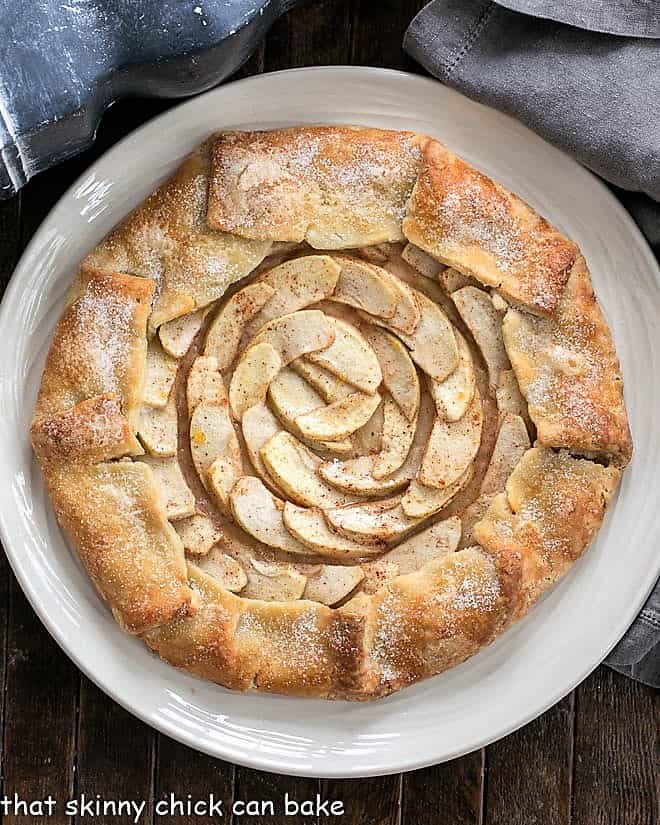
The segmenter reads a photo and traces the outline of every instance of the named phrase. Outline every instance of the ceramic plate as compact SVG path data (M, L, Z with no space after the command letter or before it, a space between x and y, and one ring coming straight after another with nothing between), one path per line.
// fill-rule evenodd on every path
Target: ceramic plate
M83 671L121 705L162 732L200 750L243 765L290 774L329 777L367 776L411 769L455 757L497 739L528 722L564 696L596 666L619 639L649 592L660 566L660 523L653 491L660 488L659 430L660 383L651 378L660 374L660 273L647 245L622 207L589 172L510 118L475 103L429 79L381 69L331 67L289 71L238 81L177 107L134 132L100 159L69 189L35 235L16 270L1 309L3 352L0 378L1 528L10 562L29 600L55 639ZM323 702L257 694L240 695L188 676L163 663L118 628L60 534L29 447L27 430L49 341L76 264L129 209L143 200L194 146L212 130L231 127L265 128L306 122L350 123L430 133L525 199L579 244L587 258L621 358L636 453L595 544L573 570L527 617L466 664L376 703Z

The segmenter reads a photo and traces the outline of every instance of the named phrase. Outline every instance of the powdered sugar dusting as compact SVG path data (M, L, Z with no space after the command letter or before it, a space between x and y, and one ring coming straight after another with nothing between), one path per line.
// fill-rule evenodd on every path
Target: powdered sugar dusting
M73 311L74 335L84 347L85 359L91 359L92 363L87 367L94 376L103 392L118 393L122 390L122 379L129 364L129 351L133 336L132 327L135 309L135 303L118 294L113 293L101 284L90 280L85 291L76 303ZM71 354L73 358L79 357L80 353L76 352Z

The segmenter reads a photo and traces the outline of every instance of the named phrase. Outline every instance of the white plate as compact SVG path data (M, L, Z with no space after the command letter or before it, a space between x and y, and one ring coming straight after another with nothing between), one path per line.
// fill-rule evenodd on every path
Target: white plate
M631 622L659 572L660 523L654 493L660 486L659 431L655 413L660 407L659 271L647 245L622 207L590 173L510 118L475 103L431 80L381 69L331 67L288 71L235 82L180 106L142 127L103 156L72 186L40 227L16 270L0 312L3 346L0 380L1 528L10 562L30 602L56 640L83 671L120 704L162 732L200 750L244 765L290 774L331 777L367 776L406 770L452 758L489 743L531 720L565 695L599 663ZM568 575L525 619L476 657L451 671L378 702L366 704L334 703L229 692L166 666L117 627L59 532L28 444L27 430L51 333L76 264L131 207L140 202L195 144L215 128L268 127L305 122L356 123L431 133L518 194L577 241L587 257L621 357L636 454L596 543Z

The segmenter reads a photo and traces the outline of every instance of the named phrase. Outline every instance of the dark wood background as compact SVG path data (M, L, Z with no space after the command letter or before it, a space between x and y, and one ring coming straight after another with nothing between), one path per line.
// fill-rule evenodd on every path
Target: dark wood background
M658 825L658 732L657 697L653 691L601 667L564 700L528 726L495 744L448 763L405 774L365 780L329 781L281 777L242 768L203 756L159 734L127 714L81 675L48 635L32 611L1 554L0 579L0 709L3 725L1 760L2 794L40 800L50 794L59 799L100 794L107 799L147 799L149 804L142 824L169 821L154 814L153 805L167 794L205 798L211 790L231 807L231 799L283 799L285 791L300 800L317 794L344 801L345 815L331 818L346 825L614 825ZM260 49L240 72L241 76L305 65L342 64L375 65L419 71L400 51L406 24L422 4L413 0L370 2L328 0L295 10L277 23ZM169 101L122 101L105 114L95 146L85 154L34 179L15 200L0 203L0 277L4 287L25 244L66 187L101 153L144 121L170 106ZM319 822L315 817L277 817L235 817L233 822L306 825ZM48 823L70 823L62 804ZM196 817L171 820L184 825L209 821ZM94 818L94 823L129 822L124 818ZM5 823L40 820L6 815Z

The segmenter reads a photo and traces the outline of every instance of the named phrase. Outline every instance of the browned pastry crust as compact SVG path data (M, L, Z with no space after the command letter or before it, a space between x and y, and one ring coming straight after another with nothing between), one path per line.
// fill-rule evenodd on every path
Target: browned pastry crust
M87 258L85 263L103 269L128 273L152 279L155 283L157 296L150 318L150 327L154 329L169 320L186 314L221 297L229 285L248 274L259 264L270 248L269 241L251 241L211 229L206 219L209 166L209 145L205 144L185 160L171 179L165 183L111 232Z
M118 622L171 664L235 690L248 688L311 697L373 699L450 668L477 652L522 615L578 559L597 531L631 450L620 371L609 331L594 297L586 264L574 245L515 196L425 135L343 126L310 126L266 132L229 132L210 137L160 188L122 222L83 262L53 337L31 429L33 445L59 522ZM223 298L230 285L254 273L250 283L216 306L205 323L203 308ZM436 447L461 442L446 462L425 447L433 431ZM310 256L310 250L348 250L340 256ZM498 289L493 301L479 284ZM366 452L343 460L357 445ZM274 262L296 258L281 269Z
M438 260L499 290L509 299L543 315L552 314L559 304L570 269L577 253L576 246L520 199L474 168L436 141L429 141L424 145L422 165L403 226L406 237Z
M116 398L100 396L81 403L60 415L35 421L32 428L32 440L59 523L73 542L90 577L109 604L117 621L130 633L142 633L150 628L193 611L194 597L187 580L183 547L178 536L165 517L159 492L150 469L141 463L116 459L141 451Z
M506 491L495 497L484 517L474 528L475 539L490 553L520 567L522 595L517 614L522 615L541 594L564 574L590 543L601 523L607 506L620 478L620 470L614 466L606 467L591 461L575 458L566 453L535 447L527 452L507 481Z
M105 394L117 394L121 399L123 411L133 424L140 401L146 354L146 327L154 286L152 281L112 271L103 271L83 266L72 287L65 310L57 325L46 363L35 412L35 418L50 416L67 410L84 400Z
M618 360L609 330L595 297L585 259L580 255L573 266L560 305L551 319L536 318L515 308L509 309L502 324L504 342L521 390L527 401L530 416L536 426L539 443L545 446L589 453L605 453L618 456L626 462L631 457L632 445L623 397L623 383Z
M220 136L213 147L208 216L211 226L248 238L277 241L305 241L318 249L338 249L403 240L401 224L420 163L419 137L413 133L361 128L312 126L262 132L230 132Z

